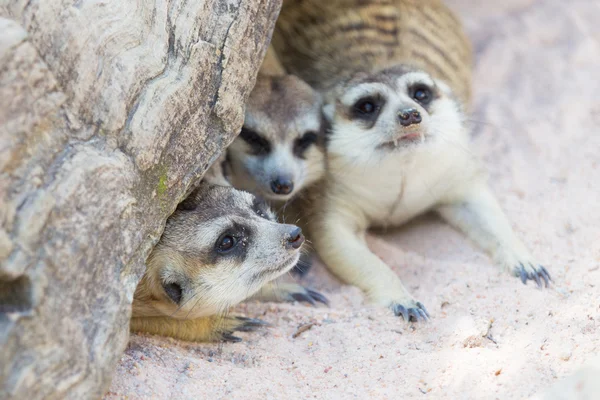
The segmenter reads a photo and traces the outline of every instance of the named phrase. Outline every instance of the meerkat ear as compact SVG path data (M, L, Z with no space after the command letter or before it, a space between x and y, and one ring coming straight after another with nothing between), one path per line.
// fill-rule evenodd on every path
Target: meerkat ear
M323 109L323 114L328 123L332 123L334 118L335 110L335 104L333 103L328 103L323 106L322 111Z

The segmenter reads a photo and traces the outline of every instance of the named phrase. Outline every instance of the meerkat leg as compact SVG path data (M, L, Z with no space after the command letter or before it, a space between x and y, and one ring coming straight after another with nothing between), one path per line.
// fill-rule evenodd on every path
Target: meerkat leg
M296 301L309 303L314 306L318 302L328 305L328 299L323 295L313 290L304 287L295 283L287 283L272 281L263 286L260 291L254 295L249 299L267 302L291 302Z
M443 218L452 225L463 232L475 243L481 248L489 253L497 263L521 279L525 283L529 280L534 280L540 288L543 282L547 288L551 279L547 270L536 262L526 247L519 239L514 232L491 190L485 185L478 185L465 196L453 204L441 206L437 210Z
M331 271L340 279L345 282L356 286L363 290L373 303L389 307L396 315L412 321L427 320L429 316L425 308L420 302L416 301L403 285L400 279L381 259L371 252L366 243L364 236L365 230L357 225L351 224L348 218L328 216L319 222L317 229L310 229L316 233L312 237L317 252Z
M131 332L142 332L189 341L200 342L213 342L217 341L238 342L242 340L238 337L232 335L236 331L240 331L249 332L268 325L265 321L236 316L231 316L215 315L196 319L182 320L166 317L135 317L131 319L130 328Z

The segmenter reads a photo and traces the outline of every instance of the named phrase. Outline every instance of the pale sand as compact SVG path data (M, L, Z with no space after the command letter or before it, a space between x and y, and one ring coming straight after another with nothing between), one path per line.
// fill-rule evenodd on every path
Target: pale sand
M555 279L550 290L539 290L530 282L526 285L499 270L458 233L434 217L424 217L396 232L371 239L372 249L392 266L415 296L427 306L433 318L429 324L409 326L387 310L367 307L359 290L336 282L319 264L303 282L325 293L331 299L331 308L252 303L238 307L238 313L267 320L274 327L257 333L241 334L243 343L221 345L192 344L163 338L134 335L120 363L107 399L128 398L190 399L375 398L521 399L543 392L556 381L564 399L575 399L578 392L595 393L588 398L600 398L598 368L585 370L569 381L560 381L600 353L599 325L600 321L600 6L597 1L511 0L502 5L474 0L453 0L453 4L463 17L477 52L475 82L474 143L472 151L482 156L490 172L490 183L518 233ZM298 325L315 322L313 328L294 338Z

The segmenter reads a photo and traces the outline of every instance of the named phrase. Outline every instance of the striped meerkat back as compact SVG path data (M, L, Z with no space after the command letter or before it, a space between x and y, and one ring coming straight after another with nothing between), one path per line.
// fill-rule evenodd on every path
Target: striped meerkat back
M439 0L284 0L273 38L273 44L284 67L318 89L326 90L357 72L375 72L393 65L404 64L415 66L448 83L458 97L466 104L470 102L472 52L470 44L457 17Z

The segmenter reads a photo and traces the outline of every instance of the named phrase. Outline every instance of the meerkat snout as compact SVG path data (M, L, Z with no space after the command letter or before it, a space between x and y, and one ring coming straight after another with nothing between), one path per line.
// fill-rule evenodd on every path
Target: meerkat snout
M288 195L293 192L294 187L294 183L292 178L283 176L277 176L273 181L272 179L270 186L273 192L278 195Z
M398 116L400 123L403 127L407 127L413 125L421 123L422 119L421 115L419 111L413 108L410 108L399 111Z
M305 240L304 236L302 232L301 228L297 227L296 228L292 230L292 231L287 238L286 244L286 248L291 249L296 249L294 250L300 249Z

